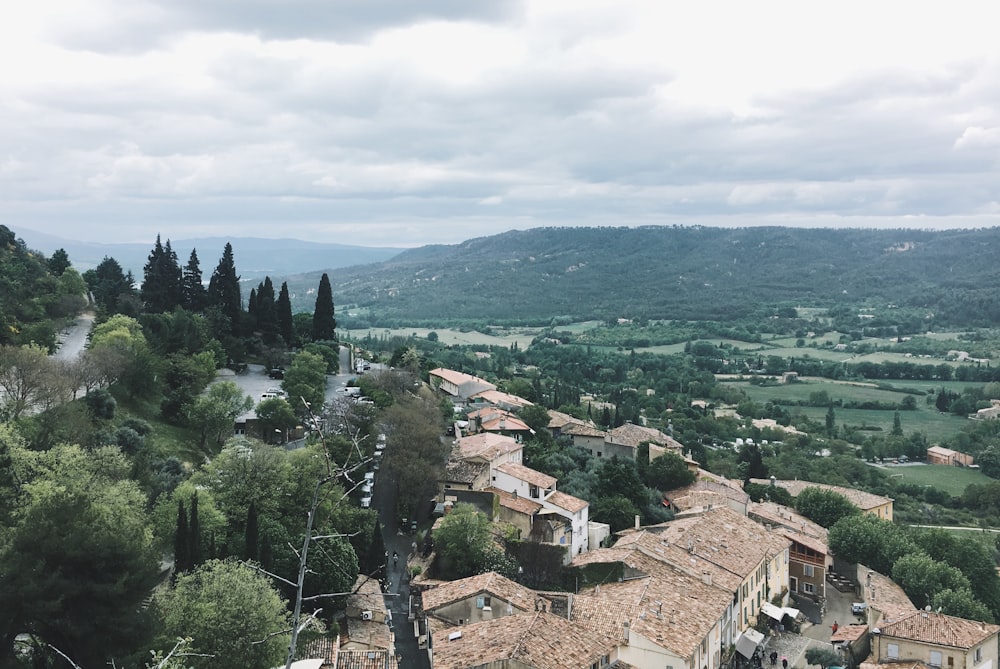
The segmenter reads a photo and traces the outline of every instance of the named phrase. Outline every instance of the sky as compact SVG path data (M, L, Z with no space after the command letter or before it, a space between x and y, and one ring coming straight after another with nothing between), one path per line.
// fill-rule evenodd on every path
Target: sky
M282 237L370 246L406 247L445 243L538 226L757 225L956 228L1000 225L1000 9L995 0L841 2L604 0L35 0L5 7L0 36L0 223L84 241L149 242L156 238Z

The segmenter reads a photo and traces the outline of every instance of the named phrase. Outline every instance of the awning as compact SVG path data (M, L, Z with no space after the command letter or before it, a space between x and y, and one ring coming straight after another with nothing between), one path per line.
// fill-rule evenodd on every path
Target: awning
M764 603L761 608L761 612L773 619L779 622L787 615L793 619L797 618L799 614L799 610L791 607L778 607L768 603Z
M751 658L754 652L758 647L764 638L763 634L753 629L746 629L736 641L736 650L742 655L747 658Z

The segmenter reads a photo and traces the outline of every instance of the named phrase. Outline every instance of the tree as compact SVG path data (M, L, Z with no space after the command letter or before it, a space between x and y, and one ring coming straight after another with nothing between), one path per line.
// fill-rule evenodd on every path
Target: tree
M962 591L971 589L969 581L960 571L942 562L935 560L925 553L917 552L902 556L894 563L891 573L893 581L902 587L913 603L919 608L929 605L934 595L943 590Z
M288 623L285 603L266 577L249 566L233 561L210 560L193 571L178 578L175 586L160 593L157 598L162 615L165 634L171 639L191 637L191 651L212 657L188 656L185 660L195 669L269 669L280 663L287 640Z
M828 436L835 436L835 414L832 403L828 408L825 419L826 431Z
M612 497L620 495L627 497L636 507L643 505L646 497L645 487L639 477L636 463L631 459L614 456L610 460L606 460L601 463L599 469L599 483L597 488L593 491L596 497Z
M846 497L834 491L816 487L806 487L795 500L795 508L806 517L824 527L829 528L842 518L858 514L859 510Z
M240 278L237 274L234 262L232 245L228 242L224 248L223 254L210 279L206 299L208 304L216 306L225 320L221 325L226 328L221 334L225 336L239 336L242 318L242 304L240 286Z
M70 266L70 261L67 253L64 248L56 249L48 260L48 267L50 272L57 277L62 275Z
M646 481L648 485L659 491L673 490L690 484L695 480L695 476L688 468L683 458L675 453L669 451L651 461L646 470Z
M627 497L623 495L615 495L598 498L591 507L591 518L598 522L603 522L609 524L613 533L626 529L633 526L635 517L640 514L638 507Z
M134 280L130 273L126 274L119 263L113 258L105 257L95 269L84 272L83 276L98 306L102 308L108 315L118 313L124 299L134 294Z
M54 391L58 395L59 387L54 383L58 380L54 364L48 355L46 350L36 345L24 346L0 346L0 396L2 400L2 415L8 419L16 419L30 409L52 404L55 398L50 397Z
M278 333L284 341L286 347L291 347L295 345L296 341L292 310L289 292L287 282L283 282L281 286L275 307L278 327Z
M811 647L806 649L805 656L807 664L812 665L818 665L824 669L831 666L841 665L842 660L841 656L835 651L829 648L817 648Z
M303 350L293 358L288 370L285 371L282 387L288 395L290 404L297 415L302 416L311 411L320 411L325 401L326 377L327 362L320 356Z
M317 297L313 314L312 337L313 341L336 341L336 323L334 315L334 304L330 280L327 273L324 273L321 278L317 293Z
M946 615L993 624L995 620L995 616L986 605L976 599L975 595L969 590L961 590L943 589L932 595L930 604L932 608Z
M176 574L182 573L187 571L191 568L190 551L190 536L188 526L188 518L183 501L178 500L177 507L177 524L174 545L174 569Z
M257 415L265 441L273 443L281 440L273 438L277 435L287 435L287 432L297 425L298 419L289 402L282 398L270 398L260 402L256 410Z
M478 573L485 560L487 550L492 543L491 524L489 519L470 504L460 503L454 506L449 514L442 519L440 526L434 533L435 547L437 551L437 566L442 577L453 579L463 578Z
M869 514L856 514L843 517L829 529L828 544L831 551L839 557L851 563L864 564L883 574L891 574L892 567L899 558L918 549L906 533L903 527Z
M189 259L183 270L181 283L182 303L185 309L194 312L199 312L204 308L206 300L206 293L196 249L192 249Z
M159 557L153 547L147 523L145 495L129 477L132 466L117 447L105 447L87 453L78 446L57 445L47 452L29 452L16 445L10 449L22 482L14 507L13 522L0 536L0 637L0 666L11 666L14 635L29 632L66 653L83 667L105 666L111 658L122 657L144 642L149 630L140 605L159 576Z
M144 267L144 277L140 290L140 294L147 312L154 313L169 312L182 303L183 297L182 274L176 254L172 249L169 240L164 247L161 243L159 235Z
M209 386L207 393L196 398L187 410L188 423L199 433L199 448L204 449L210 444L214 447L220 446L232 432L236 418L253 407L253 399L243 393L239 386L231 381L222 381Z
M259 553L259 530L257 510L255 503L251 501L247 514L245 526L244 555L244 559L254 561L258 559Z
M893 426L891 432L892 436L903 436L903 431L901 425L900 415L898 411L895 411L893 419Z

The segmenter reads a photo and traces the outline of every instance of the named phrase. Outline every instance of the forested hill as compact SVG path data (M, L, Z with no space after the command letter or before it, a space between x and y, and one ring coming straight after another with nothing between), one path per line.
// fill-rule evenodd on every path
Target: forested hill
M952 231L767 228L642 227L638 228L541 228L473 239L454 246L432 246L406 251L384 263L331 272L337 304L370 307L377 324L476 321L538 323L560 320L625 318L724 320L763 315L779 306L894 305L928 310L937 325L985 326L1000 323L1000 228Z

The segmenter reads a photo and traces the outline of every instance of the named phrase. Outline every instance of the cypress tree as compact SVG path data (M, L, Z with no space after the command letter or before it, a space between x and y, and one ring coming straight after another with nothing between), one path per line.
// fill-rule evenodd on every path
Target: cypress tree
M316 303L313 315L312 332L312 341L334 341L336 337L335 329L334 306L331 284L327 273L324 273L321 278L317 293Z
M257 560L259 556L258 548L259 538L258 517L255 502L251 501L247 513L245 533L245 539L244 558L247 560Z
M271 570L273 566L273 551L271 541L269 535L265 534L261 539L260 558L259 560L260 564L264 569Z
M190 570L189 555L189 533L187 521L187 515L182 501L178 501L177 525L176 529L174 547L174 573L181 573Z
M158 234L156 241L144 267L144 278L140 288L140 294L145 310L154 313L159 313L166 310L166 284L163 277L165 252Z
M374 526L368 551L362 566L363 572L370 576L381 579L385 577L386 557L386 550L382 534L382 530L380 522L377 518Z
M269 276L266 276L264 280L260 285L257 292L257 328L261 331L264 342L270 344L274 343L278 334L278 323L273 284Z
M184 293L183 286L183 275L176 252L172 248L169 238L164 246L163 267L162 274L166 283L164 294L166 299L165 311L173 311L177 306L182 306Z
M249 328L253 331L258 329L258 289L252 288L248 297L247 310L247 320Z
M242 305L239 278L235 268L232 245L227 242L222 256L210 279L208 290L208 305L217 307L228 320L228 331L221 334L239 336L242 316Z
M189 559L192 568L196 568L205 561L202 549L200 531L200 523L198 507L198 496L196 491L192 496L191 500L189 530Z
M203 284L203 278L196 249L192 249L189 259L182 273L182 305L190 311L199 312L205 307L206 290Z
M283 281L276 304L277 319L278 327L278 333L284 340L287 347L294 347L294 323L290 299L287 283Z

